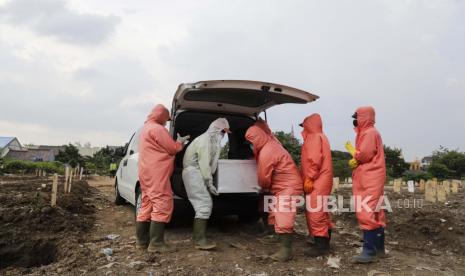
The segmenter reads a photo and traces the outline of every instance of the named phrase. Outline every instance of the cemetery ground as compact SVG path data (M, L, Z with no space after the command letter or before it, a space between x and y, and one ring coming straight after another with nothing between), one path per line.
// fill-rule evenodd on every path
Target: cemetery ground
M405 186L400 193L393 193L392 186L386 185L386 191L394 212L387 214L386 245L390 257L368 265L350 264L350 258L360 250L361 238L354 213L335 213L332 218L336 226L333 235L331 255L323 258L311 259L304 256L303 251L308 244L304 213L299 211L293 243L294 259L287 263L276 263L265 257L275 249L275 245L268 243L260 233L260 226L255 223L241 223L234 217L215 218L210 222L209 237L219 245L216 251L195 251L191 244L191 218L189 214L176 213L172 224L167 230L166 239L178 248L178 252L161 255L148 253L135 249L133 206L129 205L117 206L113 204L113 180L108 178L92 178L74 182L70 194L63 193L63 179L59 178L57 206L50 208L51 177L15 176L0 176L0 275L16 275L20 274L45 275L211 275L389 275L465 275L465 193L462 186L457 193L449 193L445 202L427 202L417 186L415 193L408 193ZM350 186L342 185L336 195L350 196L351 192ZM406 206L416 203L416 208Z

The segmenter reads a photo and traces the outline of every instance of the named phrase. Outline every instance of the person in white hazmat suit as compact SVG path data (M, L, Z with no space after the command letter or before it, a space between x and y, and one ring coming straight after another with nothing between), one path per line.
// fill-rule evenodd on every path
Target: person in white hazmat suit
M207 223L212 211L213 203L210 193L218 196L218 192L213 182L213 175L216 171L221 148L221 141L226 133L230 133L228 121L224 118L219 118L211 123L207 131L193 140L191 144L188 146L183 159L183 168L182 177L188 197L195 211L195 215L193 227L193 241L195 249L208 250L215 248L216 244L206 239L206 231Z

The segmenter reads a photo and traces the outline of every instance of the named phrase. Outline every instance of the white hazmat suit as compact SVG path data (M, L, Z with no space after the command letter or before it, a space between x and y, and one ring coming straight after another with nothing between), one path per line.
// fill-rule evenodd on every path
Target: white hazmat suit
M224 136L224 130L229 128L229 122L224 118L219 118L211 123L207 131L195 139L188 147L184 155L183 162L183 169L182 176L185 188L189 199L195 211L195 219L209 219L211 214L213 205L210 193L217 195L218 193L213 183L213 175L216 171L221 148L221 141Z

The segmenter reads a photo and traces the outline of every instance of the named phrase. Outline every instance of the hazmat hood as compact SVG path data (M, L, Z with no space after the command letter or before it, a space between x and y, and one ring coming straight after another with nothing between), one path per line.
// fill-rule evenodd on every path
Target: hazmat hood
M310 93L294 88L288 86L264 82L241 80L214 80L210 81L202 81L194 83L187 83L179 85L173 100L173 112L175 113L180 110L191 110L208 111L222 113L235 113L247 115L257 115L269 108L276 105L288 103L303 104L314 101L320 97Z

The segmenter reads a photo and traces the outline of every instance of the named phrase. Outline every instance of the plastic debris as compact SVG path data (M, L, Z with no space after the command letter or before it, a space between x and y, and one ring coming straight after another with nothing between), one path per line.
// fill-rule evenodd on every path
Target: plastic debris
M391 274L388 274L388 273L376 270L372 270L368 272L367 275L368 276L387 276Z
M329 256L328 259L327 264L330 268L339 269L340 267L340 262L341 258L336 256L335 257Z
M103 248L102 251L102 253L106 255L106 256L110 256L113 255L113 250L110 248Z
M114 234L110 234L105 237L107 240L114 240L120 237L120 235Z

